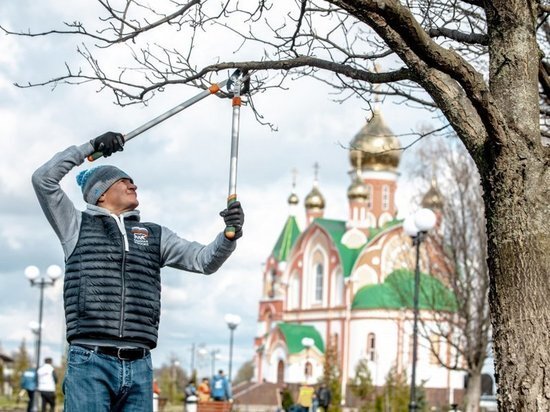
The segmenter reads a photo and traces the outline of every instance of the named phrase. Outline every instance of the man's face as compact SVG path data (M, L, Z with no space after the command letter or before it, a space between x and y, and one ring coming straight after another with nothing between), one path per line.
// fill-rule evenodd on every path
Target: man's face
M137 199L137 186L129 179L121 179L113 184L99 199L98 205L109 210L117 215L121 213L133 210L139 205L139 201Z

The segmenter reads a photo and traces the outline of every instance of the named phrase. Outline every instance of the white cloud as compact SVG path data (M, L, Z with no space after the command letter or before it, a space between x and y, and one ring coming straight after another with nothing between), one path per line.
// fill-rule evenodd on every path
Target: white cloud
M175 306L182 305L186 303L188 299L188 293L183 288L167 287L162 290L162 301L163 307L170 307Z

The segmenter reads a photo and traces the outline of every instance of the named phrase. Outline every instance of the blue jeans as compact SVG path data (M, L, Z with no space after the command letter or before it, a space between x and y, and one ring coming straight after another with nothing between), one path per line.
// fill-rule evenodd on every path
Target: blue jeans
M122 361L115 357L97 353L82 347L71 345L68 352L67 367L63 384L63 391L65 396L64 411L69 412L151 412L153 408L153 368L150 354L141 359L130 361Z

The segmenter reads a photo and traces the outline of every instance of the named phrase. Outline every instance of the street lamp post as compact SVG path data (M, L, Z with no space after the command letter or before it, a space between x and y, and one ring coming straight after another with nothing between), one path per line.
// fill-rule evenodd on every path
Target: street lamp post
M234 331L237 327L240 324L241 320L240 316L231 314L226 314L224 319L230 331L229 359L228 378L230 383L232 380L232 366L233 344L233 337Z
M205 346L199 348L198 353L199 354L201 358L205 358L209 355L211 357L210 361L211 367L211 376L214 376L215 372L215 360L220 358L219 357L219 349L213 349L209 351Z
M40 326L36 321L32 321L29 323L29 327L34 337L34 351L36 355L38 348L38 335L41 328L41 324Z
M202 369L204 369L204 365L208 363L206 358L209 353L208 349L206 348L204 344L201 344L198 349L197 351L198 359L199 359L198 366L198 371L197 376L201 375L202 376L203 374Z
M436 223L436 217L433 211L429 209L420 209L413 215L408 216L405 220L403 226L405 233L411 237L415 248L415 271L414 284L413 307L414 316L413 331L413 342L412 365L410 394L409 411L413 412L417 411L416 380L417 349L418 347L418 329L419 307L420 271L420 245L426 237L428 231L432 229Z
M36 343L36 372L40 366L41 345L43 310L43 300L45 287L49 286L53 286L62 273L62 269L56 265L51 265L47 268L46 275L48 276L40 276L40 270L35 266L28 266L24 272L25 276L29 279L31 286L36 286L40 288L39 311L39 316L36 336L37 334ZM35 396L33 404L33 408L36 408L38 397L38 391L35 391ZM35 376L38 380L38 375Z
M309 364L309 352L311 348L314 344L314 339L313 339L309 337L306 337L302 338L301 343L306 349L306 361L304 369L305 382L309 382L309 379L312 371L308 370Z
M215 363L216 359L219 359L219 349L214 349L210 352L211 358L211 376L214 376L215 372Z

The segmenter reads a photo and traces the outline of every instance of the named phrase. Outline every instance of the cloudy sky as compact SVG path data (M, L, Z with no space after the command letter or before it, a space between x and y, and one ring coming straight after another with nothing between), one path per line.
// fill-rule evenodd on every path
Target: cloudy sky
M344 219L347 212L348 152L343 148L363 126L368 114L355 99L341 105L331 102L328 88L314 81L302 80L291 83L288 90L272 90L256 97L256 104L269 121L278 125L277 133L257 123L247 107L242 107L238 194L246 214L244 234L233 257L215 274L210 277L168 269L163 270L162 312L159 343L152 356L157 367L175 356L188 368L193 344L221 350L217 366L227 368L229 331L222 318L227 313L239 314L243 321L235 332L234 371L245 361L252 358L263 265L273 247L288 213L286 200L291 190L292 168L297 170L297 193L302 201L312 187L314 163L318 161L320 189L326 199L326 217ZM0 343L4 352L10 353L25 339L31 348L34 338L28 324L38 318L39 289L31 288L23 273L27 265L37 265L43 273L50 264L63 265L62 249L38 206L30 181L31 173L53 154L71 145L78 145L110 130L126 133L197 93L193 88L170 89L158 96L147 106L117 107L108 91L99 93L95 85L68 86L21 89L13 86L13 82L40 81L63 73L65 60L75 59L76 39L48 37L29 39L0 35L0 133L2 146L0 168L0 276ZM184 238L209 243L224 226L218 212L224 208L227 194L231 124L230 102L211 96L128 143L123 152L97 161L98 164L112 163L128 172L137 183L142 219L168 226ZM13 30L44 29L60 26L60 22L81 19L94 2L0 0L0 24ZM44 307L43 356L52 355L58 364L64 346L62 300L62 281L46 289ZM385 101L381 109L386 120L396 135L405 134L431 119ZM61 184L79 208L85 208L74 177L89 163L70 173ZM410 191L400 189L398 209L403 213L407 212ZM200 373L207 373L209 362L199 363Z

